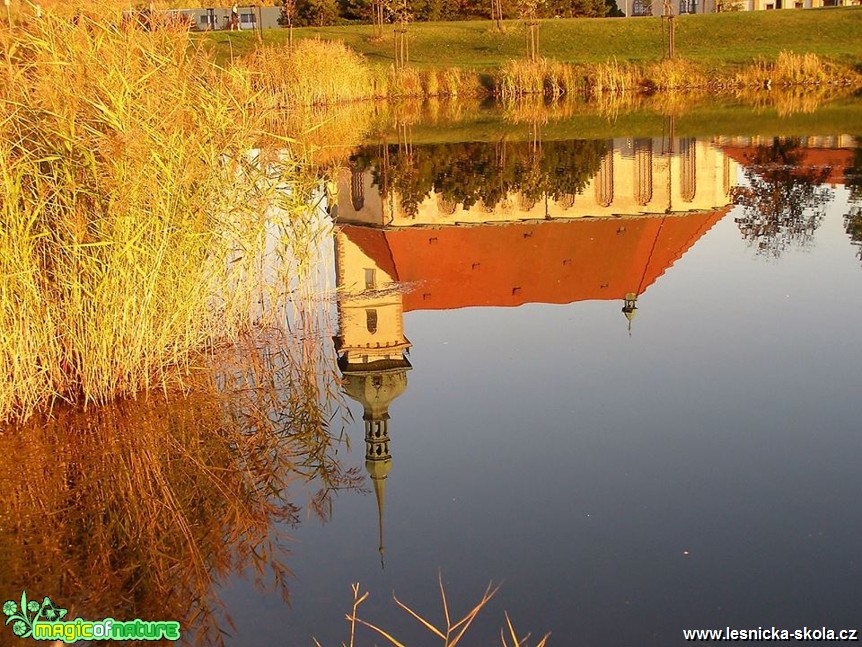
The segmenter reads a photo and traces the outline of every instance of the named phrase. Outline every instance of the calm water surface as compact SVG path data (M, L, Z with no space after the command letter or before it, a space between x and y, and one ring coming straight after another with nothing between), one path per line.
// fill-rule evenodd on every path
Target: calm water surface
M348 474L363 476L360 486L339 488L322 516L303 509L270 527L287 536L290 602L253 582L248 565L214 584L234 623L224 641L237 645L339 645L346 637L353 581L371 593L360 614L410 645L432 644L431 636L392 602L392 593L434 622L442 622L437 581L440 573L454 614L467 612L491 580L503 586L464 639L468 645L497 645L506 610L521 633L552 633L550 645L676 645L684 628L828 627L862 629L861 388L862 380L862 192L860 140L835 128L787 138L776 120L773 136L681 137L669 126L648 136L617 132L602 140L557 139L553 127L535 128L526 140L499 138L482 142L416 143L407 133L358 148L330 190L331 210L340 227L330 240L329 281L341 289L329 349L352 420L336 456ZM359 644L385 644L365 630Z
M291 608L236 581L224 593L238 620L237 644L305 643L311 634L329 646L344 640L353 581L372 593L363 615L411 644L430 644L429 636L391 601L391 593L436 620L442 618L436 587L440 572L452 605L466 612L490 579L504 586L472 630L470 644L493 644L507 609L521 631L550 632L556 645L665 645L682 643L681 629L703 627L858 628L862 608L860 387L862 271L857 237L860 205L858 140L847 136L788 138L628 138L621 132L611 140L429 145L375 144L359 150L339 183L335 281L349 292L339 305L338 350L354 417L347 463L361 465L370 451L368 491L338 496L329 523L305 523L294 532ZM388 432L389 444L361 442L379 429ZM378 537L378 502L371 490L382 492L383 538ZM409 290L386 289L407 282Z

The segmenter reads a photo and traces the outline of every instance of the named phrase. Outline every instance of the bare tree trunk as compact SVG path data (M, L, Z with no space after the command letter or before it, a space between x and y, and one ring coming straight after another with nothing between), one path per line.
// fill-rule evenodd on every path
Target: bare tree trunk
M534 27L535 32L534 39L534 59L538 59L539 55L539 24L536 20Z
M532 19L528 22L527 35L527 47L529 60L534 61L538 59L539 45L539 24L537 20Z
M397 28L393 30L394 61L396 69L399 69L399 40L398 32Z
M401 23L400 26L396 26L393 31L393 40L395 64L395 69L401 69L407 66L409 59L409 45L408 30L405 23Z
M535 23L531 21L530 28L530 60L535 61L536 59L535 33Z
M382 18L382 0L376 0L373 4L373 18L375 29L375 33L377 37L383 37Z
M675 20L673 15L669 15L669 22L669 59L672 60L675 58Z
M255 25L255 29L258 42L262 43L263 40L262 35L263 28L262 21L262 11L260 5L258 5L257 10L257 24Z
M495 25L498 30L502 30L502 0L491 0L491 20Z
M663 0L662 24L667 17L668 28L667 41L667 46L666 55L669 60L673 60L675 53L675 18L672 4L670 0Z

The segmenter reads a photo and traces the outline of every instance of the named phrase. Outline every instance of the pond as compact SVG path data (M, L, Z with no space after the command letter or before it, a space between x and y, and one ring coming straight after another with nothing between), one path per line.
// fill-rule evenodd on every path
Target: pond
M337 226L324 242L322 275L337 296L316 304L298 365L272 383L300 397L267 400L260 425L283 406L300 420L320 396L330 436L237 450L237 440L207 451L208 434L221 434L224 404L188 398L175 405L144 405L147 414L119 412L130 442L56 441L58 460L76 468L46 490L63 490L53 509L19 514L73 515L114 515L141 524L156 511L127 509L140 482L115 477L113 464L84 456L160 454L159 477L171 483L186 522L159 531L196 535L200 561L181 555L157 578L139 570L146 547L131 540L118 551L92 521L78 521L65 549L34 535L32 523L4 524L4 544L50 543L38 577L16 556L7 558L4 582L24 582L97 617L119 616L102 592L130 613L177 614L190 602L196 616L175 618L207 645L217 638L199 627L210 620L230 645L338 645L348 640L353 582L369 593L358 614L408 645L438 644L392 597L444 628L438 576L455 621L477 605L490 581L501 588L473 622L461 645L497 645L507 612L520 635L532 631L531 646L550 631L549 645L682 645L683 629L857 629L862 606L860 397L862 345L862 143L849 123L808 112L794 121L752 112L751 121L690 123L673 117L594 119L581 129L577 118L505 125L494 111L476 110L473 130L424 127L422 120L373 134L331 177L328 211ZM3 452L30 461L53 450L47 440L30 450L6 437ZM70 414L75 435L89 438L101 416ZM372 630L360 626L356 645L387 644ZM121 574L100 593L94 576L101 571ZM162 443L157 430L167 419L175 432ZM180 584L189 569L197 571L191 588ZM264 352L263 367L285 367ZM114 494L94 494L108 479Z

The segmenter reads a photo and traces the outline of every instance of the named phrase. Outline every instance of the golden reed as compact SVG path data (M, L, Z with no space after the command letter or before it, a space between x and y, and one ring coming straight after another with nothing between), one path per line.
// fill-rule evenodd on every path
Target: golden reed
M287 181L300 189L300 166L290 153L290 142L280 139L281 153L267 158L255 152L266 138L266 111L257 107L260 92L242 69L221 70L179 30L168 27L151 31L119 27L100 19L63 20L50 15L23 28L0 30L0 343L0 419L22 419L52 401L105 402L114 397L178 383L198 353L248 326L260 286L258 260L265 222L274 220L272 205L278 202L277 225L287 229L308 215L303 192L278 190Z

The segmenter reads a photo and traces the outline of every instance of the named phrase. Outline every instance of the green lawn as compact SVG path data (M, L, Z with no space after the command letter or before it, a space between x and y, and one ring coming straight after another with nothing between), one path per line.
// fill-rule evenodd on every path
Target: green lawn
M681 16L677 18L677 51L679 56L719 68L738 66L761 56L773 58L782 50L817 53L835 61L857 65L862 61L862 7L766 11ZM662 54L662 24L659 18L605 19L559 19L542 21L540 32L540 54L565 62L578 63L602 62L614 57L621 61L641 62L660 59ZM410 63L419 68L454 66L486 71L496 69L506 60L523 56L524 34L520 21L507 21L503 33L493 30L490 21L416 23L410 26ZM388 27L383 41L373 41L371 25L294 29L294 37L341 40L367 57L373 64L388 65L392 63L392 27ZM257 46L256 36L247 32L215 32L198 37L215 50L216 58L224 62ZM287 40L287 29L264 31L264 43L277 43Z

